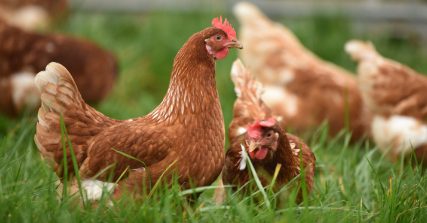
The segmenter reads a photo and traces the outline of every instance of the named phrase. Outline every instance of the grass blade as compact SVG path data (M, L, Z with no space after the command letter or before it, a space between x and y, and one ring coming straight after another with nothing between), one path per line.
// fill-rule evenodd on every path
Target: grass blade
M244 156L248 163L248 165L253 176L256 184L264 199L265 203L268 208L271 208L271 204L266 192L260 180L252 163L249 158L248 153L247 155L246 150L242 144L241 145L242 151L242 155Z
M86 207L86 199L87 201L86 195L83 190L81 180L79 173L79 169L76 157L73 149L72 144L68 136L64 120L62 114L60 117L61 138L61 140L63 144L64 158L65 162L67 160L66 147L67 147L66 142L68 143L68 147L70 151L70 154L72 161L74 171L78 186L80 196L82 200L83 206ZM67 181L69 179L67 178L63 178ZM69 164L65 163L65 167ZM68 168L66 168L66 169L68 173Z

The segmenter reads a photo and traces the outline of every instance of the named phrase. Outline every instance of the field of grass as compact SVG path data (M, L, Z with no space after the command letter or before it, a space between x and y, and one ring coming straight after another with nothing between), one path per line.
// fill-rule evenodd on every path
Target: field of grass
M230 193L225 203L219 207L212 202L212 188L199 188L203 192L194 204L188 204L183 192L175 185L170 189L160 188L149 198L139 202L125 197L110 208L103 203L96 207L80 207L70 199L57 199L54 183L57 179L53 172L43 163L33 142L35 115L29 114L18 119L0 118L0 222L427 222L427 175L417 166L402 162L392 164L376 150L375 146L369 141L349 143L349 134L344 132L335 138L327 138L325 127L321 127L306 139L317 157L317 165L314 191L299 205L288 201L284 195L269 192L267 201L261 197L259 191L252 191L248 197ZM161 100L167 88L172 61L176 52L191 34L207 26L214 15L193 13L179 14L158 12L142 15L99 14L79 13L71 15L67 21L57 26L55 30L90 39L115 52L120 62L120 76L113 92L104 102L95 107L112 118L122 119L144 115L153 109ZM353 33L350 24L343 18L316 17L297 21L280 20L295 31L304 43L320 56L352 70L355 66L343 50L344 43L351 38L370 38L383 54L406 63L420 71L427 73L427 56L416 42L390 38L386 33L382 36L361 36ZM232 105L235 97L229 75L230 64L238 55L233 51L226 60L217 62L217 79L226 125L230 122ZM283 201L275 206L279 198Z

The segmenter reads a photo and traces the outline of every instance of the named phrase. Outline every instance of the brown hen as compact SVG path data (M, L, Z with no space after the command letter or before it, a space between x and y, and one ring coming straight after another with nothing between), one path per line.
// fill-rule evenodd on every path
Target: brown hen
M15 115L21 112L25 106L34 109L39 105L39 97L33 80L36 73L45 68L48 63L54 61L62 64L68 68L73 75L77 85L81 91L84 100L91 102L98 102L104 98L112 88L118 72L116 59L112 54L100 48L96 45L86 40L58 35L45 35L28 32L16 27L10 25L0 19L0 88L2 91L0 98L0 112L11 115Z
M396 160L400 154L406 155L415 152L416 157L427 166L427 77L398 62L383 57L376 51L374 46L368 42L353 40L346 43L346 51L359 63L358 70L359 87L367 105L374 115L373 121L371 125L371 130L373 138L377 145L383 152L387 152L393 160Z
M178 178L179 184L184 188L211 184L219 174L224 164L224 133L223 118L215 80L215 60L226 57L230 48L241 47L229 22L213 19L213 26L192 35L176 55L173 66L169 88L162 102L150 113L143 117L121 121L111 119L98 112L84 102L69 72L59 64L53 63L47 66L46 70L37 75L36 84L41 93L42 106L39 111L35 140L43 158L50 162L59 176L64 176L62 164L64 156L61 148L60 117L61 113L77 158L80 175L83 179L85 190L91 200L99 197L89 195L98 190L96 185L103 185L98 180L107 181L112 174L114 181L125 172L125 178L120 181L116 190L119 194L124 190L135 192L146 192L163 176L162 182L169 183L174 172ZM68 170L72 171L71 159L68 155ZM105 173L97 176L101 172Z
M330 133L334 135L344 128L348 128L353 133L353 139L357 139L365 135L370 118L368 110L363 107L363 102L355 79L351 73L335 65L321 59L304 47L293 33L282 24L272 22L255 6L249 3L243 2L237 4L233 10L241 25L241 40L246 49L240 53L241 58L256 77L264 86L263 100L271 109L274 115L281 118L281 122L286 126L301 133L319 126L322 122L327 121L330 128Z
M232 79L235 85L235 90L237 95L237 99L234 105L233 119L230 125L229 132L230 147L226 154L225 166L222 175L223 183L238 186L242 186L250 180L250 173L246 165L242 151L243 147L248 154L264 186L266 186L270 184L277 165L282 165L278 173L275 188L278 189L282 187L291 180L301 174L301 167L304 171L305 181L307 192L312 191L315 165L315 157L311 150L302 140L295 136L285 132L278 122L274 119L270 110L264 103L261 98L262 87L251 76L239 60L233 64L232 73ZM297 200L301 201L302 197L302 191L300 188Z

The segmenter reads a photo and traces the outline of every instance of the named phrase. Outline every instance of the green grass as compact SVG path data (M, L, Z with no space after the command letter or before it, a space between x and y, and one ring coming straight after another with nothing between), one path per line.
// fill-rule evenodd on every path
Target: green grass
M331 139L326 136L324 127L306 139L317 157L317 165L314 192L299 205L292 203L284 194L274 195L266 189L268 203L257 190L251 191L247 197L230 193L224 205L218 206L213 203L211 188L200 188L203 192L194 204L189 204L184 194L192 191L181 192L175 183L171 188L159 187L149 199L138 201L128 198L121 199L111 208L102 203L97 207L80 207L71 199L57 199L55 185L56 177L40 158L33 141L36 118L30 114L18 119L0 118L0 218L2 222L191 222L427 222L427 177L420 168L402 163L392 164L376 150L374 145L368 141L350 144L346 133ZM71 16L68 21L56 27L57 31L88 38L115 52L120 62L120 75L117 85L107 100L95 107L111 117L122 119L144 115L153 109L161 100L167 88L172 61L176 52L190 35L208 25L213 14L197 14L151 13L143 16L114 14L104 15L78 13ZM423 54L416 42L394 40L388 36L359 36L353 33L350 24L343 18L317 17L310 19L296 21L280 20L293 29L307 46L322 57L353 70L354 65L342 50L345 42L352 37L371 39L383 54L403 62L427 74L427 55ZM229 75L230 65L237 55L234 51L228 58L217 63L217 81L227 127L230 121L232 105L235 97ZM281 203L276 206L276 199L282 199Z

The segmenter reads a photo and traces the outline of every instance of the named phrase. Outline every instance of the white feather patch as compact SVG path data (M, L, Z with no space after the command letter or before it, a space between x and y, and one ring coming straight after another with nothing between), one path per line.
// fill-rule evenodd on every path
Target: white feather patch
M47 68L49 68L49 64L45 71L40 71L36 76L34 80L35 83L40 92L42 89L46 84L51 83L55 85L59 82L59 77L54 70L50 69Z
M398 154L402 153L405 154L422 145L427 143L427 125L426 125L411 117L405 116L399 116L395 115L388 118L380 117L382 116L375 116L371 126L374 139L380 149L385 150L391 149L394 154Z
M365 42L357 40L350 40L352 41L348 41L345 45L345 51L352 56L353 59L358 60L375 61L376 57L377 59L377 54L374 47L373 46L370 42Z
M246 160L247 158L245 154L246 153L245 148L242 143L241 146L241 159L239 165L239 170L241 170L241 171L245 169L246 169Z
M242 135L246 133L247 131L248 130L244 127L239 127L237 130L237 135Z
M240 90L238 86L241 85L235 82L240 82L239 77L244 71L243 65L240 60L236 60L233 64L231 70L231 76L234 83L235 87L234 89L237 96L238 97L242 96L241 95L241 88Z
M12 14L9 16L8 21L15 25L27 30L33 30L39 28L43 28L47 27L49 21L49 17L47 12L42 8L38 6L25 6L16 11Z
M281 106L281 107L286 114L286 116L290 116L291 117L296 115L298 111L298 98L294 95L286 91L283 87L269 86L265 86L264 91L262 96L262 100L270 107L274 107Z
M296 144L297 143L290 143L290 146L292 151L295 156L298 156L300 151L300 150L299 146L297 149Z
M96 201L101 199L104 191L105 194L106 193L112 193L117 185L113 183L110 183L97 180L83 180L82 183L82 187L84 190L89 201Z
M280 77L280 83L283 84L288 84L294 80L294 75L295 75L293 71L289 69L282 69L279 74L280 75L276 75Z
M12 98L15 105L18 110L25 106L32 108L35 108L39 103L39 94L37 89L34 83L34 78L35 74L34 73L22 71L14 74L11 76Z

